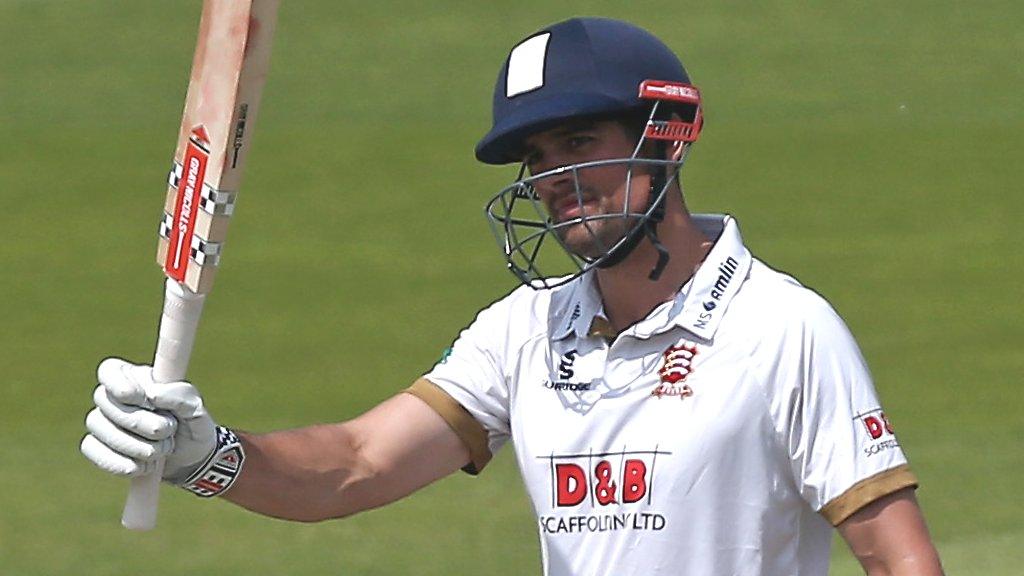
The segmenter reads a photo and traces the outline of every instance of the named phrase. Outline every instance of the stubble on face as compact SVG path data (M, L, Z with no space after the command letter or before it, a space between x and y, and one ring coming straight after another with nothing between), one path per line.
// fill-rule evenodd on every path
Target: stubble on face
M536 189L555 228L555 232L566 249L580 257L592 260L607 254L637 223L638 217L626 215L643 213L648 205L651 181L650 171L641 165L633 165L624 162L560 173L536 182ZM527 145L532 152L526 163L533 174L559 167L607 159L626 159L633 155L635 140L619 121L606 120L570 124L528 138Z
M644 212L649 194L650 178L636 173L630 179L630 192L627 204L625 167L616 167L620 173L600 180L608 186L592 186L581 183L582 205L579 198L573 198L574 210L568 218L562 217L557 209L550 205L546 206L555 224L555 231L564 246L578 256L591 260L604 256L637 225L639 218L627 214L638 214ZM619 182L617 187L610 182Z

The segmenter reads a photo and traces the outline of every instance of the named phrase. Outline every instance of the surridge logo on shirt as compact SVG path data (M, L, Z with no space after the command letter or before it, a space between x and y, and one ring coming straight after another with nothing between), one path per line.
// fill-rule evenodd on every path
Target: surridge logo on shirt
M573 364L578 354L576 348L564 353L559 363L558 370L559 379L568 380L574 376Z
M540 514L539 520L541 531L552 534L602 532L622 530L663 530L667 523L666 516L649 508L655 503L655 464L672 454L656 447L652 450L624 450L611 452L596 452L592 450L582 453L555 454L537 457L548 462L551 472L551 515Z
M659 398L665 396L678 396L682 399L693 395L693 390L685 381L693 371L693 361L698 352L697 344L686 340L683 343L670 347L663 352L662 365L659 371L660 383L651 394Z
M564 353L560 358L557 368L557 375L558 379L553 381L545 381L544 386L549 389L556 390L579 391L587 391L591 389L592 382L574 382L570 380L575 376L574 364L578 354L578 350L574 348Z

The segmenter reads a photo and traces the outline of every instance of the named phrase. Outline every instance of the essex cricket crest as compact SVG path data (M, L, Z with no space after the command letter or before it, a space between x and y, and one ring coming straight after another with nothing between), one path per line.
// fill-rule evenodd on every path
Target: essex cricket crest
M693 369L693 361L698 351L695 343L685 342L679 345L670 347L662 354L662 364L659 370L659 385L651 394L659 398L666 396L677 396L684 398L694 395L691 387L685 382Z

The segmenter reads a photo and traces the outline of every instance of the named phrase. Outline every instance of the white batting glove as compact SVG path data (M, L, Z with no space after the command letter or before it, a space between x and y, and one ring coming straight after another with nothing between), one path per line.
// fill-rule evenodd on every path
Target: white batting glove
M195 474L210 463L218 446L218 429L205 409L198 389L186 382L155 384L152 378L152 366L135 365L117 358L107 358L97 368L98 385L92 397L96 406L86 417L86 426L89 432L81 442L81 452L101 469L116 475L133 477L151 472L159 458L166 458L162 479L180 485L189 483Z

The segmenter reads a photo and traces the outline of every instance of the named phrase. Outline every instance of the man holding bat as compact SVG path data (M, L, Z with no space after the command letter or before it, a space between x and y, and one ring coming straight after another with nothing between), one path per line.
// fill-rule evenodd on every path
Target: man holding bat
M480 312L438 364L406 390L351 421L264 434L249 434L215 426L196 388L183 381L154 387L151 368L111 358L101 363L83 453L103 469L119 475L146 475L164 457L163 479L204 496L219 496L261 514L304 522L338 518L394 501L457 470L477 474L510 438L537 514L545 574L826 574L833 526L840 532L869 574L941 574L941 567L914 496L915 480L852 336L826 300L751 256L732 217L688 213L678 174L703 125L702 96L675 55L659 40L635 26L615 20L580 18L554 24L526 38L510 51L496 81L491 129L476 146L476 157L487 164L521 163L520 178L490 200L486 210L510 268L525 284Z

